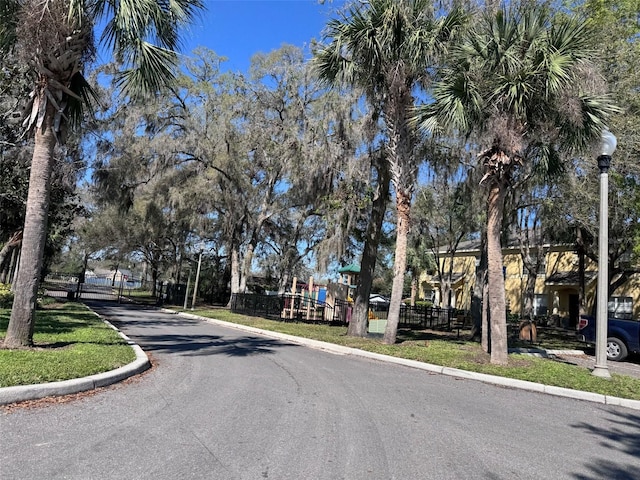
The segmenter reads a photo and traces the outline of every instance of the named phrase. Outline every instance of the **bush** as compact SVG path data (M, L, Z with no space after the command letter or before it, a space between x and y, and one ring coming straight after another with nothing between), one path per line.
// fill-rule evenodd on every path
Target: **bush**
M11 290L10 285L0 283L0 308L11 308L13 301L14 296Z
M427 307L425 308L431 307L433 306L433 302L425 300L419 300L415 302L415 305L418 307Z

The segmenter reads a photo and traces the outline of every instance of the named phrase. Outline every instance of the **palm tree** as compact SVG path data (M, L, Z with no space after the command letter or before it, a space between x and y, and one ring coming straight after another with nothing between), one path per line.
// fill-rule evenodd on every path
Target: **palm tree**
M488 187L487 208L487 240L491 351L491 363L507 364L506 317L502 251L500 238L506 194L514 174L521 165L544 168L561 163L561 154L585 149L600 134L608 115L615 110L604 90L604 82L592 62L594 52L589 24L578 18L559 15L554 18L547 8L528 2L523 2L484 13L467 33L459 46L451 51L451 55L438 83L434 87L432 102L418 108L418 119L421 127L433 133L474 134L480 147L478 159L484 170L483 184Z
M23 244L18 274L14 283L15 299L4 345L7 349L32 345L35 306L47 229L47 218L54 149L57 143L62 141L68 124L77 124L81 118L81 107L92 101L93 92L83 75L84 66L92 57L96 43L93 36L94 26L103 20L105 27L100 41L113 50L115 57L124 67L116 79L123 94L135 99L154 93L171 79L177 60L175 51L179 42L178 30L189 22L203 6L202 0L137 0L133 3L110 0L0 0L0 53L11 51L32 70L33 85L24 126L35 136L23 235Z
M397 222L393 285L387 326L383 343L395 343L406 267L407 245L412 198L417 176L416 133L409 123L415 102L414 91L427 77L428 68L433 66L437 57L445 50L445 46L462 19L460 12L455 11L445 17L436 19L432 2L425 0L372 0L354 5L345 11L340 18L329 22L324 35L330 42L316 51L315 60L320 77L333 84L350 84L362 88L372 106L381 108L385 129L385 151L396 201ZM381 182L390 180L381 178Z

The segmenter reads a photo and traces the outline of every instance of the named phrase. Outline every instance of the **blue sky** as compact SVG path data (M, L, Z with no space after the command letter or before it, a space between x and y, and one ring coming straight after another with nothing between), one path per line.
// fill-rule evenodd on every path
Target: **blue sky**
M246 71L249 67L251 55L260 52L267 53L279 48L284 42L300 47L308 46L312 38L320 40L322 30L336 8L342 5L342 1L326 2L320 5L317 0L205 0L207 10L184 37L182 53L188 55L196 46L203 46L213 50L219 55L228 57L227 68L233 71Z

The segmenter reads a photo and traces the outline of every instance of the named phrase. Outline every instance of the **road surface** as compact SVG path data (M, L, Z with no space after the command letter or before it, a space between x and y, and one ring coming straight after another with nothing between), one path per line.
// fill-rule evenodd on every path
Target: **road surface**
M494 386L351 356L337 355L149 309L105 303L97 309L152 356L154 369L137 378L70 402L0 411L0 479L124 479L317 480L506 479L640 479L640 413L632 410Z

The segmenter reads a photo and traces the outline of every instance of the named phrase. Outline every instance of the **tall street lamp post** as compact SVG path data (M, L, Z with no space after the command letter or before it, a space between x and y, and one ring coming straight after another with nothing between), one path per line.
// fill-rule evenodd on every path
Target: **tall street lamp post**
M191 310L194 310L195 306L198 289L200 276L201 267L203 250L201 246L199 253L197 268L194 286L193 297L192 299Z
M603 378L611 378L607 365L607 340L608 318L608 199L608 173L612 155L617 145L617 138L607 130L603 130L602 135L601 152L597 159L600 172L599 245L597 290L596 333L596 361L592 375Z
M191 266L189 269L188 281L187 282L184 299L183 309L185 310L187 309L189 290L190 290L191 276Z

